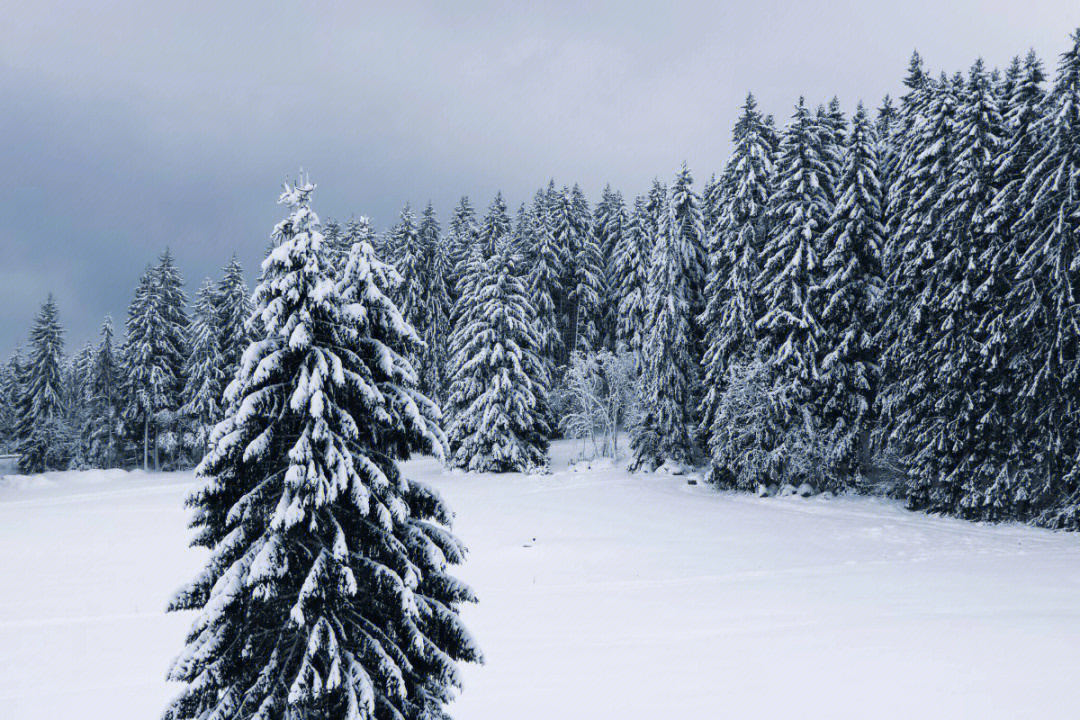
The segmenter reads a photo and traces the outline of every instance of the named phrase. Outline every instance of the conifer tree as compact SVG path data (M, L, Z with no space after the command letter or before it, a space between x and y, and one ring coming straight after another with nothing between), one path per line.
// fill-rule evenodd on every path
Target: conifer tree
M829 168L821 147L820 126L800 98L791 121L785 130L777 159L774 190L770 200L770 235L764 247L757 292L762 299L763 314L756 324L760 334L762 357L771 374L773 388L785 387L784 403L777 405L770 418L772 439L777 445L769 450L778 455L789 454L782 444L794 436L793 427L805 422L804 410L811 407L814 386L818 378L817 366L820 312L811 293L820 276L819 250L830 212L830 204L826 192Z
M211 429L221 418L221 402L226 384L223 359L219 344L222 334L218 324L220 320L217 293L208 277L197 292L193 319L190 325L190 350L184 373L185 386L181 396L182 406L179 413L190 422L190 435L185 445L196 452L200 458L207 452Z
M549 378L554 378L557 360L563 356L563 340L559 328L556 299L561 291L560 281L562 277L565 261L552 233L547 211L544 207L541 218L535 228L535 252L528 270L527 289L530 302L536 314L538 341L538 354Z
M1033 446L1040 473L1018 499L1047 526L1074 529L1080 528L1080 402L1080 328L1077 317L1076 289L1080 279L1080 140L1080 28L1073 34L1071 48L1061 56L1053 89L1048 94L1038 142L1028 162L1023 182L1017 191L1016 202L1022 213L1013 230L1021 235L1026 251L1020 262L1018 282L1014 291L1019 303L1023 341L1017 348L1019 368L1031 369L1023 383L1023 413L1034 434Z
M646 330L646 297L651 249L650 221L644 195L635 199L634 209L629 218L626 230L622 235L614 253L612 276L617 281L613 289L613 303L617 306L616 349L634 354L640 369L640 355L643 347Z
M914 438L911 428L919 416L910 408L927 390L920 384L932 370L926 364L927 358L917 349L924 340L933 337L940 325L930 279L935 276L934 265L943 254L938 233L946 207L942 200L949 188L956 133L956 83L943 76L924 90L927 99L923 117L911 127L914 136L905 142L905 158L899 167L904 174L896 177L890 192L886 262L891 261L887 288L888 296L887 316L882 324L881 341L884 377L879 399L878 447L891 447L904 456L905 438Z
M734 128L733 139L734 148L723 177L725 188L722 193L713 235L710 239L709 272L705 291L706 307L699 321L705 335L705 349L702 360L704 393L699 412L700 418L699 431L706 440L711 436L717 404L732 361L747 358L755 352L756 322L761 315L755 285L760 269L758 251L767 236L766 218L773 174L773 157L766 127L752 94L748 94L742 113Z
M397 463L414 451L440 451L443 445L435 406L415 390L416 377L406 358L418 338L388 297L398 273L375 259L370 243L354 244L340 283L334 284L329 255L310 205L311 184L287 187L281 199L293 209L290 217L275 228L275 250L267 257L255 299L265 331L246 354L227 417L213 434L210 451L197 470L206 484L192 496L198 544L212 549L207 568L176 596L170 608L199 610L184 649L171 666L169 679L187 684L165 713L167 719L222 717L442 718L458 679L454 661L481 657L457 615L457 604L475 599L469 588L446 574L447 566L461 561L465 549L444 527L451 515L434 492L402 476Z
M478 235L478 229L475 212L467 196L463 196L454 210L451 217L447 239L447 252L450 264L453 270L449 287L452 301L456 302L463 292L458 286L466 272L470 251L475 242Z
M17 430L20 473L30 474L65 468L70 456L70 430L67 423L63 369L63 330L59 323L57 306L50 292L40 310L30 333L30 354L23 371L23 385L18 407Z
M878 384L878 352L873 334L875 326L874 312L881 302L883 285L880 257L884 231L882 188L877 177L879 145L873 124L860 102L853 120L843 166L837 187L839 196L823 240L822 280L818 288L820 295L820 383L816 401L827 452L826 482L836 489L852 485L861 488L863 471L861 452L871 427L871 413Z
M213 297L216 312L215 325L218 331L217 344L220 357L220 370L223 383L218 399L219 404L225 388L238 374L242 355L250 343L253 332L248 328L253 319L253 306L241 265L234 255L225 267ZM331 258L337 257L332 251Z
M456 372L451 382L449 401L452 417L448 431L452 453L450 464L476 472L529 471L546 467L550 411L548 407L549 377L539 355L541 339L537 330L536 313L529 300L528 291L514 266L515 258L504 243L496 241L498 249L490 259L480 262L481 269L463 301L468 306L450 338Z
M422 241L416 219L407 203L402 210L399 221L388 235L388 254L385 258L394 265L402 277L402 281L396 291L395 302L408 322L423 336L427 324L425 295L428 289L427 280L429 260L427 249Z
M619 279L615 272L615 253L626 231L627 219L626 211L622 195L607 185L604 190L601 201L597 206L593 226L604 270L603 295L600 299L599 306L601 315L599 332L601 345L608 349L614 349L616 332L618 321L618 289Z
M427 258L423 316L425 320L421 338L425 344L420 367L420 390L433 399L441 403L445 399L447 380L447 347L451 326L452 308L448 284L452 270L447 250L433 206L430 201L424 211L419 229L420 243L423 252Z
M161 313L160 289L154 268L148 267L141 277L128 313L127 334L123 353L124 373L125 417L131 425L132 433L141 436L142 456L142 468L150 469L150 446L157 447L155 436L161 412L172 408L173 392L177 380L165 349L168 342ZM155 468L158 459L155 450Z
M693 350L694 337L691 316L692 280L696 258L687 244L682 226L669 200L665 198L651 261L646 295L647 321L642 356L642 370L639 391L641 402L640 416L631 431L630 443L633 453L631 468L653 470L668 461L683 464L693 463L697 453L692 433L694 398L698 363Z
M169 383L166 387L165 405L158 410L155 450L155 466L160 467L158 453L161 449L169 454L174 462L180 446L180 436L178 424L181 404L181 394L185 385L184 369L188 353L187 340L189 319L186 311L188 300L183 288L183 279L173 260L171 252L167 247L160 257L154 274L158 290L154 297L160 303L158 314L162 324L161 331L162 344L157 348L161 360L167 368Z
M111 317L107 316L102 324L100 341L95 351L90 379L90 421L91 425L89 462L93 467L106 468L116 467L121 461L121 440L123 429L122 382L120 362L114 351L114 327Z

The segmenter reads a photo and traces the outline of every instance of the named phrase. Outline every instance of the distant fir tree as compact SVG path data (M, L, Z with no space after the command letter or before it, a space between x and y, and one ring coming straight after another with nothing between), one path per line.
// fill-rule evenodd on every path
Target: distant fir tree
M535 248L527 273L527 289L530 302L536 314L539 358L549 378L554 378L558 359L564 356L563 339L559 329L558 304L557 299L561 297L561 279L564 275L565 258L555 240L546 207L542 207L540 217L535 228Z
M590 345L596 338L595 314L598 309L602 284L599 250L591 230L591 220L588 216L587 205L583 206L570 189L565 187L549 198L550 219L558 253L565 259L563 267L561 305L558 310L564 355L557 360L557 365L564 366L573 351Z
M452 416L448 431L451 449L451 465L476 472L530 471L546 467L550 411L548 407L549 377L539 354L541 338L537 330L536 316L527 289L514 265L515 257L503 243L496 243L500 248L490 259L482 262L482 269L464 300L468 307L450 338L456 372L451 381L449 404Z
M766 126L752 94L748 94L742 113L734 128L733 139L734 148L725 170L718 214L710 240L709 271L705 290L706 306L700 321L705 337L705 348L702 361L704 394L699 412L699 432L706 441L712 435L717 404L732 362L749 358L756 350L756 322L761 312L755 286L760 271L758 250L768 236L767 213L774 168L774 160Z
M522 262L534 252L534 234L535 222L529 208L525 203L521 203L515 215L512 234L509 244L512 252L518 255Z
M20 473L29 474L65 468L70 458L71 431L67 421L67 409L64 404L65 391L64 378L63 330L59 323L58 310L51 292L38 313L30 334L30 353L23 371L23 385L18 407L17 428Z
M342 228L339 223L331 219L323 225L324 241L332 267L339 271L344 268L344 264L348 257L351 246L348 230Z
M428 250L421 239L419 228L414 214L408 203L402 209L399 221L388 234L388 254L385 259L394 265L402 277L402 281L396 290L394 299L396 304L406 319L422 336L425 332L427 323L426 311L427 307L426 297L428 290L428 272L430 261ZM416 357L413 364L419 365L422 358Z
M170 609L199 611L184 649L171 666L168 678L187 685L164 713L167 719L222 717L442 718L458 680L454 661L481 657L457 615L458 604L475 599L470 589L445 573L448 565L460 562L465 548L444 527L452 515L434 492L402 476L397 463L414 451L440 451L444 441L436 426L434 405L415 390L416 378L406 358L417 337L388 297L397 272L377 260L369 243L354 244L340 283L335 285L328 253L309 202L312 184L287 187L281 199L293 209L290 218L276 226L276 247L266 260L255 300L266 331L246 353L232 409L212 438L212 448L197 471L207 482L189 500L195 508L196 545L212 548L207 568L175 597Z
M988 391L999 435L996 442L1010 441L1009 456L988 486L981 490L983 515L1002 517L1030 517L1032 489L1040 483L1036 428L1041 402L1032 403L1024 394L1024 382L1035 373L1028 363L1027 343L1034 330L1023 313L1037 296L1031 283L1017 278L1028 239L1016 226L1024 210L1018 198L1031 157L1041 144L1042 111L1045 94L1042 87L1045 77L1040 60L1031 52L1023 62L1015 58L998 93L1002 104L1002 141L995 157L992 184L997 190L989 209L986 230L987 242L977 263L986 274L975 295L985 310L978 327L984 366L988 376Z
M1024 381L1023 412L1034 433L1033 444L1040 471L1039 479L1031 482L1019 499L1040 522L1054 528L1080 529L1080 332L1076 289L1080 284L1080 81L1080 29L1072 35L1072 47L1060 57L1055 82L1047 97L1046 108L1038 131L1040 139L1027 164L1024 180L1016 195L1016 204L1023 211L1013 230L1021 235L1027 249L1019 264L1019 281L1014 291L1021 306L1020 320L1024 341L1017 346L1017 366L1032 369Z
M424 345L419 371L420 375L419 387L427 396L441 403L445 401L447 386L447 348L451 327L452 307L449 286L452 270L449 257L434 208L429 201L424 211L419 228L420 244L426 258L426 284L424 296L424 327L419 328Z
M476 241L480 246L485 256L491 256L511 246L511 222L506 205L501 192L497 192L479 226Z
M224 372L225 365L219 344L222 334L219 326L220 318L217 295L211 281L207 278L196 294L194 313L190 327L190 350L184 372L185 386L182 393L180 414L188 420L189 428L185 446L200 458L208 451L210 432L222 416L221 402L227 382Z
M122 459L123 416L122 369L114 347L114 329L112 318L107 316L102 324L100 341L95 351L89 382L90 400L90 440L89 465L103 469L117 467Z
M458 286L466 272L469 255L478 235L478 228L475 212L467 196L463 196L453 211L449 225L449 231L446 239L448 257L453 270L449 286L452 301L457 301L462 291Z
M884 375L879 401L876 445L880 447L892 447L905 456L906 438L913 438L912 426L920 419L911 406L930 390L923 384L934 370L926 365L928 359L918 349L926 339L935 336L940 325L931 279L936 277L934 266L943 255L939 231L946 206L942 199L949 190L956 138L957 84L944 76L926 91L929 98L924 117L912 130L917 136L906 140L904 153L909 158L899 166L904 174L895 178L890 193L888 227L892 255L887 284L888 302L880 340ZM885 257L888 264L890 251L887 243Z
M691 318L692 280L696 259L670 201L665 199L651 260L646 295L647 321L641 360L642 368L639 384L640 416L631 430L630 444L633 452L632 469L653 470L668 461L684 464L693 463L697 452L692 430L698 361L694 354L694 333Z
M66 422L70 435L69 454L70 452L69 467L75 469L89 469L91 427L90 406L91 402L90 385L94 354L94 348L88 340L78 352L65 363L64 372L64 383L65 393L63 401L67 413Z
M218 332L217 344L220 355L220 370L223 384L217 401L221 402L226 387L238 374L242 355L250 343L256 329L257 319L253 317L254 306L245 280L242 266L234 255L223 270L223 274L212 297L215 308L215 326Z
M722 211L724 183L713 174L705 184L702 191L701 203L706 242L706 252L710 257L714 249L707 244L716 236L716 224Z
M604 190L601 201L596 207L593 225L604 271L603 293L599 303L600 314L599 342L602 347L614 350L618 323L618 291L619 279L616 274L615 257L623 236L627 231L628 220L622 195L607 185Z
M822 236L827 227L831 206L827 193L829 166L822 149L821 127L800 98L790 122L785 130L776 163L774 189L770 201L770 233L762 253L762 269L757 285L757 292L762 301L762 316L757 322L763 361L770 372L773 388L784 387L783 402L773 409L770 434L778 445L769 449L776 455L790 454L782 443L796 435L792 428L805 422L804 411L811 407L814 387L818 380L817 362L820 336L820 311L812 294L821 273L819 251Z
M844 151L848 130L848 124L840 106L838 98L834 96L830 101L827 107L819 108L818 119L821 124L821 145L823 153L829 172L827 178L829 183L825 191L831 205L835 204L838 198L839 192L838 184L844 161Z
M374 247L376 243L376 237L368 216L362 216L351 218L346 225L342 244L331 257L336 276L340 276L343 272L353 246L359 243L369 243Z
M881 257L883 238L883 192L877 176L880 145L873 124L860 102L853 119L843 166L837 187L838 199L823 240L822 281L818 284L821 336L819 342L820 378L816 401L827 453L826 483L834 490L850 487L864 487L863 451L869 436L875 395L878 385L878 350L874 336L875 312L882 300L883 288Z
M7 362L0 365L0 453L14 453L17 448L18 435L16 431L20 390L19 375L21 371L21 361L18 347Z
M155 446L155 466L160 467L157 452L162 451L167 452L175 464L180 446L179 410L182 403L181 396L185 381L184 369L188 352L187 341L189 320L187 312L188 299L183 289L184 281L172 258L171 251L167 248L159 258L159 263L155 270L155 279L158 291L154 296L160 304L158 314L162 322L161 331L162 343L158 348L163 363L167 366L170 382L166 389L166 404L159 409L155 426L157 430Z
M614 303L617 307L616 348L620 351L631 352L638 360L639 367L646 329L646 295L649 276L649 267L652 245L651 223L646 206L646 198L640 195L635 201L634 209L628 219L627 227L615 249L611 275L617 281L612 290Z
M895 133L898 127L898 112L890 95L886 94L877 112L875 123L875 131L878 141L879 168L878 175L883 191L887 193L889 184L891 180L890 172L893 166L893 161L896 153L895 138Z
M678 247L686 254L683 269L687 276L687 294L691 315L689 320L692 331L692 342L691 351L698 360L703 354L704 335L698 320L705 308L705 289L708 271L708 256L706 252L706 238L700 197L693 189L693 177L685 161L672 183L670 199L671 215L675 224L671 229L678 234Z

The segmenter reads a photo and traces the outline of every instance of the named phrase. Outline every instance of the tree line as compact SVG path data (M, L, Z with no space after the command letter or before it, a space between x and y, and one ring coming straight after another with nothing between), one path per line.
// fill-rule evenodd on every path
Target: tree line
M708 465L708 479L719 487L764 492L805 482L818 491L884 492L904 499L910 507L976 519L1018 519L1074 529L1080 524L1080 313L1074 294L1080 271L1080 33L1076 32L1050 83L1034 52L998 72L977 61L964 73L935 75L913 54L901 97L871 112L859 104L849 118L835 99L816 107L800 99L783 129L748 96L733 130L733 152L723 170L697 190L688 167L629 202L609 186L593 208L580 188L548 185L512 213L498 194L481 216L464 197L443 229L430 203L418 217L408 205L393 228L376 236L366 219L320 225L330 267L343 274L352 248L367 243L401 275L390 295L419 340L411 358L420 392L436 401L449 443L448 463L480 472L544 468L552 436L628 428L633 468L652 470L666 463ZM100 344L65 360L54 302L46 301L32 331L30 358L13 360L4 372L4 411L27 472L70 464L181 465L201 457L248 346L262 331L235 261L220 282L202 286L189 313L179 274L167 252L139 283L120 347L106 322Z

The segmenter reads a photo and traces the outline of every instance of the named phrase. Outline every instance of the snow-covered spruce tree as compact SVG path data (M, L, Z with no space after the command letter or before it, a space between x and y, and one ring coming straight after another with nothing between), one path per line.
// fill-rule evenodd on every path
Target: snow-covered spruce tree
M694 340L691 314L692 280L696 258L686 242L670 201L665 200L651 259L646 297L647 321L641 360L642 370L639 384L640 416L632 428L630 442L633 453L631 468L653 470L668 461L684 464L693 463L697 450L693 435L694 393L697 381L698 361L693 348Z
M702 189L701 204L706 243L706 255L711 255L713 248L709 246L709 242L715 237L716 229L716 224L720 216L723 195L725 187L724 183L713 174L709 178ZM728 170L725 166L725 175Z
M490 259L480 262L480 270L463 301L467 307L460 317L451 339L455 373L451 381L449 400L451 419L448 431L452 453L450 461L454 466L476 472L529 471L546 467L550 412L547 407L549 387L547 371L539 356L540 342L534 307L530 304L528 291L515 266L515 257L504 243L496 242L500 248Z
M323 224L322 230L327 253L331 260L332 267L339 267L343 268L348 256L351 245L347 236L347 230L342 228L340 224L332 219Z
M982 492L999 478L1014 450L1013 439L987 388L998 383L1003 367L990 374L984 360L983 324L996 301L988 288L999 284L979 262L989 247L988 211L994 194L994 159L1000 146L1002 127L996 91L982 64L978 60L961 90L949 167L946 172L949 185L933 210L939 219L934 228L932 274L920 302L933 313L934 324L912 342L906 352L919 356L906 380L930 392L912 393L907 404L903 461L909 474L905 493L910 506L977 516L992 509L984 507Z
M17 429L20 472L28 474L65 468L70 456L71 435L63 400L65 393L63 371L64 362L63 347L63 330L59 323L57 307L51 292L39 311L30 334L30 353L23 370L23 385L18 408Z
M608 349L614 349L618 322L618 291L619 279L615 272L614 257L627 227L627 215L622 195L607 185L596 208L593 226L601 256L601 261L605 274L603 286L604 293L600 300L599 307L601 316L600 321L599 341L601 346Z
M824 158L829 171L827 176L828 184L825 191L831 205L836 203L839 193L838 184L844 161L844 150L848 132L848 124L840 106L838 98L834 96L830 101L827 107L819 107L817 117L820 124L821 144Z
M753 95L749 93L733 132L733 151L725 170L718 214L710 240L709 271L705 290L706 308L699 321L705 335L705 348L702 361L704 394L699 410L699 431L705 442L712 435L716 404L728 374L728 366L735 360L748 357L755 352L756 322L761 315L755 289L759 268L758 250L767 235L766 217L773 173L773 158L766 127Z
M670 198L671 215L674 220L673 230L677 233L677 242L681 252L685 254L684 271L687 276L687 296L691 313L690 322L693 340L692 351L699 361L703 354L704 334L698 320L705 307L704 291L708 272L708 256L706 252L706 239L700 198L693 188L693 178L685 161L673 181Z
M66 411L66 422L69 434L69 467L73 469L86 469L91 467L89 460L90 450L90 437L92 429L90 414L90 383L94 354L93 345L87 340L80 350L65 363L63 384L65 393L63 400Z
M877 177L879 146L873 124L860 102L853 119L843 166L837 186L838 199L823 240L822 279L817 289L820 294L819 388L815 393L828 466L823 477L833 490L863 486L862 449L867 441L872 420L871 413L878 384L878 351L874 335L875 323L874 314L881 301L883 286L880 258L883 235L882 189Z
M645 197L640 195L636 200L625 231L615 249L611 274L617 283L613 286L613 301L617 307L616 348L620 351L630 352L638 365L646 331L646 306L645 299L648 281L652 241Z
M167 366L171 384L167 386L166 404L160 408L156 419L155 466L160 467L158 452L165 451L175 464L180 446L180 418L181 396L184 386L184 368L188 353L187 340L189 319L186 311L188 300L183 288L183 279L173 260L171 252L167 247L159 258L159 263L154 272L158 290L153 297L160 303L158 313L161 323L161 336L162 342L157 351L160 355L160 360Z
M774 189L770 202L770 234L762 253L762 269L757 284L763 314L757 322L763 361L770 371L774 388L784 387L785 391L776 395L786 401L776 405L770 418L773 445L768 450L780 456L787 454L783 444L793 437L793 428L806 422L804 415L811 410L814 386L818 379L817 366L820 332L819 311L811 292L820 277L820 261L818 253L830 213L830 204L826 194L828 167L821 149L820 127L801 98L785 131L776 163ZM800 468L779 466L773 481L794 481L802 478L792 475Z
M368 217L363 215L358 217L353 217L346 225L341 244L331 255L335 276L340 277L346 266L352 247L357 244L367 242L374 247L376 243L376 236Z
M265 261L255 300L266 333L246 351L228 415L214 431L211 449L197 471L207 482L189 501L195 508L196 543L213 549L205 570L176 596L170 608L199 610L184 649L170 667L169 679L187 684L165 713L167 719L223 717L280 718L446 718L444 707L458 682L454 660L479 660L479 653L457 616L456 605L474 599L471 590L445 573L448 565L462 561L464 547L442 527L451 515L434 492L401 476L397 462L417 450L441 452L443 442L434 405L415 390L416 377L406 358L417 337L388 297L398 273L377 260L369 243L355 245L340 283L335 284L316 216L310 209L311 183L301 183L281 195L293 213L275 228L275 248Z
M551 231L551 225L546 207L541 209L542 215L535 227L535 246L533 256L528 270L527 287L530 302L536 314L538 341L538 355L550 379L555 377L556 364L563 355L563 339L559 329L556 299L561 291L560 283L565 261Z
M471 249L477 238L478 230L475 212L467 196L463 196L453 211L449 225L449 231L446 239L449 261L453 269L449 286L451 293L451 300L455 303L462 293L458 285L466 271L466 267Z
M447 348L450 331L452 309L448 284L452 270L447 250L433 206L429 202L423 213L419 229L420 243L426 258L426 284L423 298L424 304L423 316L425 320L421 338L425 344L420 365L420 390L439 403L444 402L447 386Z
M248 327L254 310L248 287L245 281L242 266L234 255L225 267L213 298L216 315L215 321L218 332L217 342L220 355L220 369L223 381L222 392L238 373L242 355L250 343L252 334ZM217 399L221 402L221 394Z
M599 325L601 318L600 302L604 292L604 270L599 245L592 229L592 220L587 203L579 187L575 185L573 189L564 188L549 198L552 229L558 251L565 259L562 282L562 306L558 309L563 337L564 356L558 359L557 365L565 365L570 353L594 347L599 337Z
M875 443L879 449L892 449L903 455L901 438L910 435L900 426L916 418L908 414L909 404L928 389L916 383L921 376L920 364L924 359L915 348L940 327L935 315L937 308L928 305L928 286L937 258L941 256L937 233L943 212L939 202L948 189L955 134L957 100L954 83L943 76L939 82L924 79L925 86L919 93L927 103L910 129L913 136L906 138L888 202L886 247L884 256L887 275L885 316L881 325L879 344L882 353L883 377L878 399L878 420Z
M95 351L89 383L90 413L89 463L92 467L109 468L118 466L121 460L123 424L122 386L121 365L114 349L114 327L111 317L107 316L102 324L100 341Z
M937 413L926 400L935 395L938 369L929 352L940 337L949 312L941 304L940 284L950 276L940 265L948 253L944 228L945 217L953 206L949 193L956 164L958 96L963 84L962 78L942 78L935 86L925 122L918 129L924 136L920 144L925 148L903 181L911 195L905 202L905 213L897 225L903 241L891 281L892 309L890 344L882 348L889 377L881 392L879 430L906 467L924 463L903 490L911 507L945 510L956 506L956 485L932 469L934 448L929 448L930 437L921 435L933 426ZM919 453L928 458L920 461Z
M995 405L991 413L1000 434L996 441L1009 443L1008 457L988 486L981 489L983 515L1002 517L1024 517L1028 515L1032 484L1040 479L1033 432L1041 403L1024 397L1023 383L1033 372L1026 364L1025 344L1035 328L1026 324L1022 309L1030 306L1032 283L1016 281L1027 238L1015 228L1023 210L1018 201L1028 162L1042 141L1039 132L1042 116L1044 74L1040 62L1032 51L1023 62L1015 58L998 93L1003 109L1003 138L994 161L993 186L998 189L989 209L986 224L987 242L978 263L986 275L975 292L983 311L979 321L978 334L987 380L988 401Z
M0 453L14 453L17 448L17 433L18 401L20 394L19 374L21 370L21 359L18 346L7 363L0 364Z
M221 418L221 402L227 381L223 371L225 366L219 344L222 334L218 325L220 318L215 289L208 277L197 292L188 344L190 349L184 373L185 384L181 397L182 406L179 413L190 423L184 446L200 458L209 450L210 432Z
M1032 430L1040 477L1033 479L1021 498L1038 521L1051 527L1080 529L1080 323L1075 291L1080 283L1080 88L1080 28L1072 36L1072 47L1061 56L1054 85L1048 96L1042 127L1038 130L1042 138L1030 158L1016 201L1023 213L1013 229L1022 236L1026 252L1021 260L1015 293L1021 303L1022 343L1017 343L1017 367L1030 370L1023 383L1025 421Z
M124 413L131 435L139 437L142 449L142 468L150 469L150 446L156 445L152 432L156 434L156 419L160 411L169 407L172 390L177 380L161 349L165 343L162 320L160 313L159 289L153 268L148 266L141 277L128 313L126 338L123 351Z
M896 152L896 146L894 142L894 134L898 124L898 113L890 95L886 94L878 110L874 124L878 143L879 166L878 171L878 179L886 196L891 179L890 174ZM885 208L883 201L883 213Z

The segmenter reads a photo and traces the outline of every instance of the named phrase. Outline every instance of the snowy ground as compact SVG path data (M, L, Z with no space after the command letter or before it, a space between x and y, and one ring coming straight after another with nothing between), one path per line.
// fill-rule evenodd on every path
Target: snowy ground
M442 473L432 461L410 463L411 472L439 487L458 513L456 529L471 548L471 558L458 574L474 586L482 602L466 610L466 619L488 657L486 666L465 668L466 689L453 713L460 720L583 718L1075 718L1080 699L1080 537L1015 526L984 526L908 513L890 502L868 499L764 499L718 493L671 476L631 476L619 469L565 472L570 445L559 444L550 476L474 476ZM162 681L166 668L192 617L162 613L170 593L200 567L202 552L189 549L183 497L192 485L191 474L73 473L0 480L0 718L10 720L69 718L122 720L157 717L174 690Z

